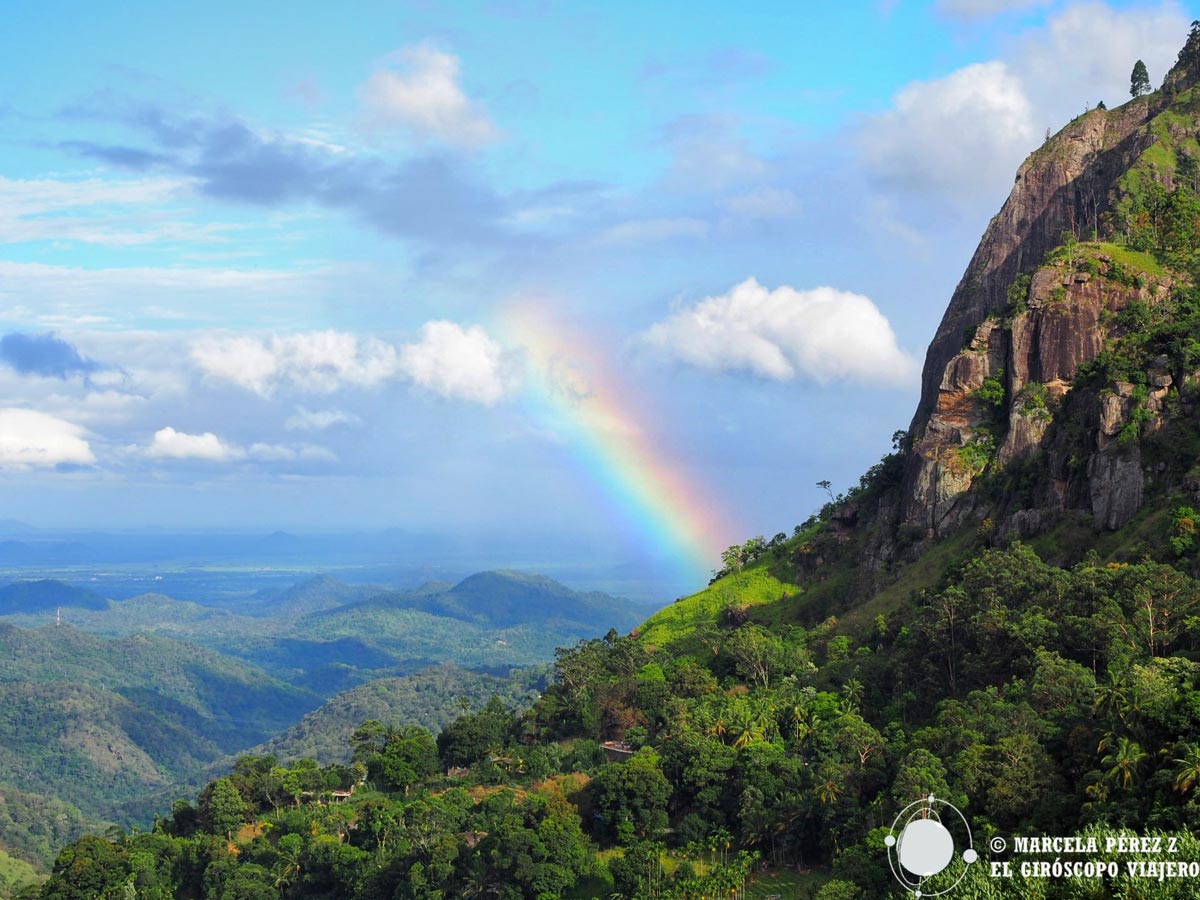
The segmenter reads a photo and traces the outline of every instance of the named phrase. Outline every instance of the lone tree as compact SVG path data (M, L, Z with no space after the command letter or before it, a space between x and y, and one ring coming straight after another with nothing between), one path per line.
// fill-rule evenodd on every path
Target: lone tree
M1131 74L1130 95L1135 98L1140 97L1151 92L1151 87L1147 69L1143 61L1139 59L1134 65Z

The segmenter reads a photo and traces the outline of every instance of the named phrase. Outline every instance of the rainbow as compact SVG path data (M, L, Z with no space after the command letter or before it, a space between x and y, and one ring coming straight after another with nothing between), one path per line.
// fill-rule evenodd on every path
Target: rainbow
M653 420L634 402L637 395L594 350L596 342L577 335L542 309L527 304L509 308L499 322L507 343L528 353L525 397L531 413L562 434L581 468L611 502L618 517L630 531L673 557L682 575L692 582L719 567L720 553L738 533L703 486L691 482L646 425Z

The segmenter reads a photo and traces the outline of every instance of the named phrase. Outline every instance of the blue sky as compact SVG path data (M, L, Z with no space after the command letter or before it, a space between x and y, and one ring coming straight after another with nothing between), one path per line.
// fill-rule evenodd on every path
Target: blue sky
M611 558L669 550L578 461L577 433L529 401L530 384L573 372L561 388L588 403L586 355L622 373L628 404L617 422L592 419L597 443L634 430L708 500L727 540L790 529L823 501L822 478L843 490L883 454L913 412L922 352L985 224L1004 199L1018 163L1046 134L1097 102L1122 103L1133 61L1141 57L1158 83L1199 11L1184 4L958 0L832 4L757 3L749 13L725 3L593 4L495 0L471 3L354 3L352 13L325 3L219 3L28 3L6 12L0 94L0 499L6 515L49 526L411 527L487 537L518 532L551 555L558 541ZM556 347L556 371L543 372L508 313L519 306L569 323L588 345Z

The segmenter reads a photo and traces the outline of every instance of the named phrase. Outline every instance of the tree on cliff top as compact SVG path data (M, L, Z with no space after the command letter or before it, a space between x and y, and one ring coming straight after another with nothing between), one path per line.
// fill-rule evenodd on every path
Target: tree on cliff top
M1135 98L1145 95L1151 91L1151 87L1147 69L1143 61L1139 59L1134 65L1131 74L1130 95Z

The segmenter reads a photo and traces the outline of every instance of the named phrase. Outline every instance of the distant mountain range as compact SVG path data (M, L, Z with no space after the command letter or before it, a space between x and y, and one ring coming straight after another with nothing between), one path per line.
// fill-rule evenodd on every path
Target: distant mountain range
M48 579L14 582L0 589L0 781L19 791L79 807L78 821L137 823L145 810L158 808L191 789L232 755L257 745L282 757L317 756L326 762L346 758L348 733L365 717L393 724L416 723L437 730L467 708L480 708L493 693L520 707L532 702L543 684L555 648L610 629L628 631L644 617L637 606L605 594L575 591L547 577L508 571L478 573L456 583L432 582L410 592L348 584L328 576L313 576L285 588L266 588L239 600L207 605L153 593L111 601L88 587ZM0 814L0 849L37 846L28 815L7 824ZM36 852L21 852L19 857L44 864ZM63 625L53 624L61 609Z
M275 676L324 696L376 677L402 675L439 662L498 672L549 660L555 648L612 628L625 633L644 618L644 610L624 600L595 592L578 592L544 576L507 571L474 574L456 584L432 583L411 591L391 591L372 586L349 585L329 576L315 576L284 589L261 591L238 604L206 605L150 593L122 601L107 601L91 590L57 581L18 582L0 589L0 615L17 625L44 625L60 607L65 621L84 631L115 637L147 632L196 643L260 666Z

